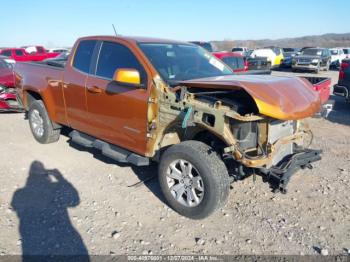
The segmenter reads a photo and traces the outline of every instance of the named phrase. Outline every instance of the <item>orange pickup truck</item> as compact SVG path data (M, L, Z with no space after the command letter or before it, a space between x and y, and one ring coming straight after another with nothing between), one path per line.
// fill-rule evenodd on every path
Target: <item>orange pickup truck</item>
M34 137L39 143L50 143L58 140L62 126L71 127L70 140L84 146L98 148L105 155L117 161L143 166L153 161L159 162L158 177L162 191L170 206L180 214L195 219L204 218L226 202L229 193L230 183L254 174L262 175L270 182L272 189L284 193L291 176L299 169L312 168L311 163L320 159L320 151L308 148L312 140L312 133L302 119L309 117L320 110L321 105L319 95L308 80L296 77L246 76L234 75L229 67L201 47L189 43L158 39L127 37L96 36L82 38L77 41L67 61L54 61L16 64L16 84L21 101L28 114L29 124Z

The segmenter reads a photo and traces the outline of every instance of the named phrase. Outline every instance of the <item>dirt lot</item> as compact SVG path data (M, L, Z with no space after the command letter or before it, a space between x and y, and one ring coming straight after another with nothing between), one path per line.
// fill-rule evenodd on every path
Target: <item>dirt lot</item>
M267 184L258 177L255 184L252 177L234 184L226 207L205 220L193 221L180 216L166 206L155 179L139 187L128 187L140 180L157 173L156 166L141 168L118 164L92 152L70 145L66 136L62 136L57 144L41 145L34 141L27 122L22 114L0 114L1 159L0 169L0 254L40 253L71 254L75 253L102 254L314 254L320 252L332 254L344 254L350 250L350 146L350 107L341 99L336 99L335 108L326 119L309 119L315 136L313 147L324 150L322 161L316 164L314 169L299 171L290 181L288 195L273 194ZM337 81L337 72L322 73L332 77L333 81ZM291 74L280 72L274 72L274 74Z

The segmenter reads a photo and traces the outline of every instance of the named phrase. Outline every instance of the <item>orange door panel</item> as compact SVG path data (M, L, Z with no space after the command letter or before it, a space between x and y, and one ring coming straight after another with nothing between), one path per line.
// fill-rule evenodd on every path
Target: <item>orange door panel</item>
M116 42L111 42L103 41L99 47L98 58L92 74L87 78L86 87L86 93L87 111L89 115L89 120L91 124L91 134L97 137L112 143L141 154L145 154L147 141L147 111L148 105L147 76L143 67L132 51L126 45ZM143 87L119 83L113 80L116 69L127 68L137 70L140 74Z
M87 81L87 90L86 94L87 104L87 108L91 125L90 131L91 135L98 137L109 142L134 151L143 155L146 151L147 127L147 104L148 97L147 90L138 88L125 87L114 84L109 80L99 79L89 77Z

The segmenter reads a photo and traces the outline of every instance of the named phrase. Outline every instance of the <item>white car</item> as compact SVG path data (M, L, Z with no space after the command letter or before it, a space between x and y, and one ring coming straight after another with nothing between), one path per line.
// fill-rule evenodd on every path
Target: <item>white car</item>
M272 49L268 48L264 48L260 49L255 49L250 55L250 57L254 58L257 57L265 57L267 60L271 65L272 67L274 64L274 62L276 58L276 54Z
M244 56L248 51L249 49L246 47L235 47L230 50L234 53L237 53Z
M339 67L341 63L342 60L346 58L346 56L342 48L331 48L330 50L329 48L331 55L331 67Z
M345 57L346 58L350 58L350 47L343 47L342 49L344 53Z

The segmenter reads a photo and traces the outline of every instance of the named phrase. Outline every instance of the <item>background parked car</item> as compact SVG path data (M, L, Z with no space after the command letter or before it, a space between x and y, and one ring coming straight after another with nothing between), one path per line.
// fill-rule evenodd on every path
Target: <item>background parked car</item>
M341 64L339 72L339 75L338 82L334 87L333 93L336 95L344 97L347 101L349 101L350 81L350 59L344 59Z
M14 88L15 84L14 72L13 69L14 65L12 61L9 62L9 61L8 57L0 56L0 112L9 111L22 111L21 107L17 101L16 93Z
M235 73L242 74L271 74L270 65L267 61L267 59L265 58L260 57L254 58L249 58L245 57L238 53L224 51L222 52L214 52L213 55L220 59L228 65Z
M249 49L246 47L234 47L233 49L232 47L232 52L237 53L243 56L245 56L247 53Z
M292 58L298 54L299 50L300 49L294 48L282 48L283 52L284 59L283 60L281 63L281 67L286 68L291 68L292 64Z
M196 45L200 46L210 52L213 52L213 47L210 42L196 41L191 41L190 43L196 44Z
M245 62L248 68L247 74L271 74L271 64L267 59L266 57L253 57L255 58L249 57L245 57Z
M1 56L5 56L12 59L16 61L22 62L29 61L37 61L36 58L38 57L34 56L30 56L23 48L8 48L0 50L0 54Z
M252 58L262 57L267 59L267 62L269 62L272 68L279 66L275 64L276 58L276 54L271 49L267 49L266 48L262 49L256 49L251 53L249 57Z
M343 48L343 53L344 51L345 58L350 58L350 48Z
M272 46L268 46L270 47L264 47L270 49L276 54L274 61L271 62L272 69L273 68L279 68L284 58L283 51L280 47Z
M301 54L297 56L292 59L292 70L294 71L298 70L313 71L317 73L322 69L327 71L329 68L331 59L331 55L329 50L325 48L308 48L303 50Z
M241 54L230 52L225 51L221 52L215 52L212 54L221 60L229 66L234 72L238 72L247 71L248 69L248 65L245 63L244 58Z
M332 48L329 50L331 54L331 62L330 67L334 68L338 68L340 65L342 60L346 58L346 56L342 48Z

